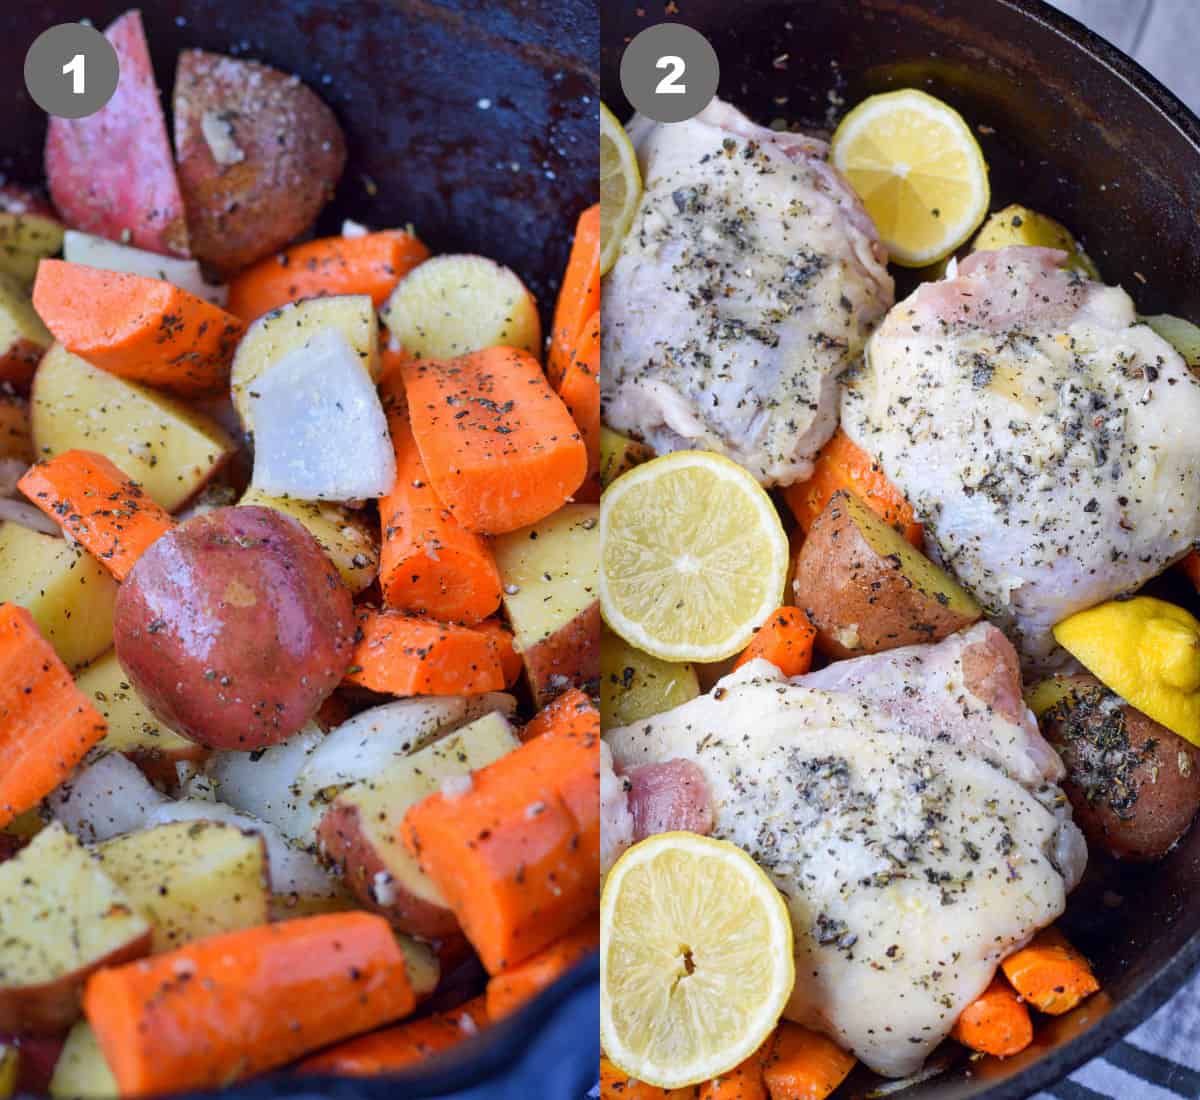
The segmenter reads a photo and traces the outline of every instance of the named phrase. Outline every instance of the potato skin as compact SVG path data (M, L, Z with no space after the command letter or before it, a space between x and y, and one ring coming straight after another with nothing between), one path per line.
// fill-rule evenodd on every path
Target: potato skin
M185 737L209 748L251 751L285 740L311 719L341 679L352 655L355 631L350 593L314 538L296 521L266 507L229 507L198 515L163 536L139 559L120 589L114 621L117 658L141 697L160 720Z
M1061 755L1069 773L1062 786L1073 806L1074 818L1091 846L1102 848L1115 857L1133 861L1152 861L1162 858L1188 829L1200 808L1200 750L1129 705L1090 676L1078 678L1073 692L1042 715L1042 732Z
M191 49L179 55L174 92L174 127L179 180L187 213L193 255L225 278L280 249L306 230L332 195L344 167L346 151L343 133L329 108L297 79L260 63Z
M838 660L913 644L936 642L975 621L917 588L905 574L901 557L880 554L867 542L839 493L815 520L794 559L793 593L796 605L803 609L817 630L816 646L825 654Z

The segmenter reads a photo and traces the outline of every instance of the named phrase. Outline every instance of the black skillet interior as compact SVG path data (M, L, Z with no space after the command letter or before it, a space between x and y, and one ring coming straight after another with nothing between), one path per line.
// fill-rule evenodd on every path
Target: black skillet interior
M10 0L0 5L0 100L8 105L0 146L0 172L15 183L40 184L45 118L23 89L23 56L35 37L48 26L87 18L101 28L130 6L141 7L160 87L169 96L178 50L193 47L254 58L298 75L329 102L346 132L350 158L335 200L322 216L319 229L336 233L344 216L378 227L412 224L434 252L476 251L510 265L537 294L547 326L577 215L597 200L598 22L594 0L276 0L270 3L216 0ZM516 1064L534 1036L546 1031L557 1008L594 978L594 964L585 964L514 1022L404 1081L369 1083L273 1080L226 1093L244 1098L321 1092L325 1096L405 1098L441 1094ZM595 1022L578 1042L585 1077L595 1073Z
M870 94L904 86L921 87L955 105L975 128L991 170L994 208L1017 201L1058 218L1078 234L1108 280L1127 287L1142 313L1171 312L1200 321L1200 122L1138 67L1071 20L1035 0L711 0L677 0L668 9L636 0L611 0L603 5L601 79L604 100L623 118L630 110L619 89L618 64L624 44L644 26L666 19L684 22L707 34L721 61L720 95L766 125L778 119L828 131L847 108ZM1161 864L1141 871L1120 871L1097 860L1067 909L1068 931L1095 961L1105 992L1067 1016L1042 1027L1033 1049L1003 1063L983 1061L902 1093L912 1100L961 1100L986 1093L990 1100L1028 1096L1107 1047L1153 1011L1200 963L1200 827ZM852 1079L847 1096L860 1097L876 1084L865 1074ZM1166 595L1185 602L1190 596L1178 585Z

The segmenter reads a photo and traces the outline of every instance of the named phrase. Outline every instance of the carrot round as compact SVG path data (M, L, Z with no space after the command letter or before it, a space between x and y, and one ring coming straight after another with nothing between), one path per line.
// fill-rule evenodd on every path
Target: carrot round
M593 700L579 688L571 688L556 698L536 714L519 733L523 742L551 733L568 733L580 736L600 736L600 713Z
M515 650L513 632L503 623L494 617L482 621L475 625L474 629L487 635L491 640L501 667L506 687L512 687L520 677L523 667L522 657Z
M911 507L896 487L889 481L876 461L854 444L839 427L817 456L812 477L806 481L792 485L784 490L785 500L803 531L807 531L837 491L847 490L859 497L877 514L902 534L919 550L923 545L923 527L916 521Z
M600 309L600 206L596 204L583 212L578 219L575 236L555 309L547 369L548 378L556 388L571 362L579 335L586 321Z
M971 1049L999 1057L1011 1056L1025 1049L1033 1040L1033 1024L1027 1007L1003 976L997 975L986 990L962 1012L951 1033L951 1037Z
M297 1073L351 1076L378 1076L418 1064L473 1037L489 1023L484 997L480 995L455 1009L405 1023L354 1039L308 1058L296 1067Z
M88 697L78 689L68 669L40 633L29 611L13 604L0 604L0 829L37 804L63 782L90 749L106 735L107 725Z
M763 1062L764 1052L761 1048L746 1060L723 1075L700 1085L697 1094L699 1100L769 1100L763 1073Z
M630 1077L602 1055L600 1059L600 1100L696 1100L698 1088L690 1087L669 1090L650 1085Z
M401 831L404 842L444 896L489 973L495 975L534 956L597 910L599 877L599 737L571 732L538 737L473 774L470 790L451 798L441 792L425 799L408 810Z
M793 606L785 606L778 609L755 634L733 666L737 668L755 658L764 658L776 666L787 677L802 675L810 670L816 631L802 610Z
M1087 961L1054 926L1040 931L1032 942L1003 961L1002 970L1017 993L1029 1004L1043 1013L1058 1015L1068 1012L1086 997L1097 991L1100 987Z
M823 1035L790 1021L781 1021L768 1047L763 1070L764 1082L772 1100L823 1100L837 1088L855 1065L856 1059Z
M412 428L427 473L439 498L464 528L486 534L499 534L529 525L559 509L579 487L587 474L587 450L576 425L561 398L551 390L536 359L522 351L497 346L447 361L412 361L402 365Z
M376 308L381 306L400 279L429 256L428 250L414 235L398 230L386 230L357 237L331 237L305 242L254 264L233 278L229 285L228 311L247 323L285 304L305 298L326 295L370 295Z
M517 1011L569 970L577 962L599 947L599 925L595 919L591 919L524 962L505 970L491 978L487 987L486 1000L488 1017L495 1022Z
M200 940L172 952L96 973L87 983L83 1007L123 1096L142 1096L220 1086L283 1065L312 1050L408 1015L416 1004L401 951L386 920L360 911L323 915L245 929Z
M146 495L141 487L104 456L89 451L71 450L33 465L19 480L18 486L26 496L107 568L118 581L124 580L132 566L150 545L174 525L170 515Z
M396 612L362 607L355 612L360 636L344 680L350 684L397 696L428 695L468 695L503 690L506 685L498 651L490 636L486 632Z
M390 433L396 457L396 481L391 491L378 502L382 532L379 578L384 604L393 609L427 614L441 620L474 624L496 611L502 598L501 578L490 547L483 537L462 527L438 497L430 481L409 424L399 377L393 377L382 385Z
M558 391L576 423L584 440L588 457L588 473L583 489L577 498L586 494L591 499L599 500L600 434L601 419L600 370L601 324L599 310L586 321L580 333L576 350L559 383Z
M41 261L33 290L34 306L48 328L65 347L98 368L133 381L163 387L185 395L214 392L227 383L232 355L244 329L237 317L164 281L130 274L105 271L57 260Z

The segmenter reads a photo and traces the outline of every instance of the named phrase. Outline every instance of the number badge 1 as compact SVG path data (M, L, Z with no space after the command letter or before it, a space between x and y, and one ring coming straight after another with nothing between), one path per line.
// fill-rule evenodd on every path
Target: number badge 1
M115 93L119 79L119 64L116 51L103 34L90 25L79 23L63 23L49 28L36 38L25 55L24 74L27 89L34 102L49 114L70 119L86 117L103 108Z

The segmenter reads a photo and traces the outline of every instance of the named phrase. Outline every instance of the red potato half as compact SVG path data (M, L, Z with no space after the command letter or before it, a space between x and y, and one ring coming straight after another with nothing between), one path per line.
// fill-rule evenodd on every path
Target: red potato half
M308 229L332 194L344 168L346 149L341 129L329 108L296 78L256 62L191 49L180 53L174 91L175 145L193 252L203 262L226 278L283 247Z
M120 588L113 622L117 656L136 690L158 718L181 735L211 748L253 751L291 737L311 719L342 678L353 652L355 627L350 593L314 538L298 522L271 509L255 507L220 508L194 517L161 537L139 560Z
M73 228L154 252L189 256L185 211L140 13L135 9L119 17L104 33L117 52L120 70L119 87L104 108L79 120L50 116L45 147L45 171L51 197L66 223Z

